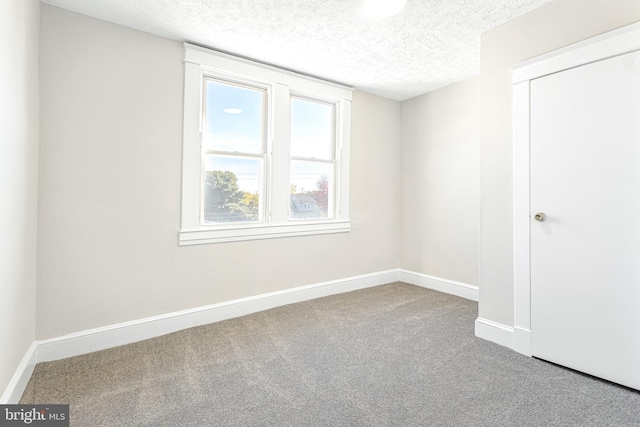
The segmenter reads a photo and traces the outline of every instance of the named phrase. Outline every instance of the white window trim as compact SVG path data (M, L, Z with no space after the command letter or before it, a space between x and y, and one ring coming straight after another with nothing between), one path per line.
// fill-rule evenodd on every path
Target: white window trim
M349 216L349 182L351 105L353 89L229 55L185 43L184 48L185 70L183 140L181 228L179 234L179 246L188 245L349 232L351 227ZM274 120L269 122L267 140L267 155L269 159L266 176L265 222L245 224L200 225L202 164L201 156L202 128L203 77L210 74L217 76L226 76L232 79L258 81L270 87L269 115L274 115ZM336 103L337 138L335 160L335 178L337 183L335 199L335 217L327 220L289 220L289 193L282 190L289 188L289 104L290 94L307 96Z

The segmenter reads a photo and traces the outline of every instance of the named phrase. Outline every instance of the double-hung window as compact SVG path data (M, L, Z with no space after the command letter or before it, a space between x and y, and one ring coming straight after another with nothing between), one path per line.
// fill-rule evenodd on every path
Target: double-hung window
M182 200L182 216L179 243L185 245L344 232L349 232L349 154L351 89L185 43L185 83Z

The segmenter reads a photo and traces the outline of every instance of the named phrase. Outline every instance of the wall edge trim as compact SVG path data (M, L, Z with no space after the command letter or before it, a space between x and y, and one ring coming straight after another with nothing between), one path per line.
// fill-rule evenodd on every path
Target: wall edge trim
M492 342L501 345L510 349L514 349L514 328L503 324L479 317L475 320L475 336Z
M397 269L383 271L272 292L223 302L110 325L69 334L36 342L37 348L37 363L56 360L111 348L164 335L181 330L242 316L281 306L394 282L398 279Z
M17 367L13 375L0 398L0 404L17 404L22 396L34 370L37 362L37 344L34 340L29 347Z
M479 287L477 286L442 278L402 269L398 269L398 280L410 284L426 288L457 296L477 302L479 301Z

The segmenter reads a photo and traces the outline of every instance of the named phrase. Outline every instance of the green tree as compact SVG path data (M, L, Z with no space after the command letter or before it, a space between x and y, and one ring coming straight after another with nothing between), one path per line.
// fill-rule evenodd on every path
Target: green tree
M248 192L244 192L242 200L242 206L247 220L252 221L257 221L259 218L259 192L252 193Z
M243 221L248 220L243 202L244 192L239 189L238 182L236 175L229 171L206 171L206 182L204 202L204 211L205 219L209 221L220 222Z

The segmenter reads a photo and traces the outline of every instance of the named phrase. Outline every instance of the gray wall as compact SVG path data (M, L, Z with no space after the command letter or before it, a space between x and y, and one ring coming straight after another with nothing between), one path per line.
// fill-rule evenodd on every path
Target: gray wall
M42 9L41 80L41 138L38 253L37 340L101 326L273 291L389 269L398 267L398 215L400 103L359 92L354 93L352 124L351 206L352 230L349 234L315 236L183 247L177 247L180 209L183 73L181 43L45 5Z
M512 102L510 66L522 61L640 20L640 0L556 0L483 35L481 57L482 87L482 140L481 153L482 193L480 264L480 316L493 321L513 326L513 284L512 147Z
M34 339L35 322L36 250L36 228L38 156L38 57L40 6L38 0L1 0L0 5L0 349L0 391L4 390L14 373L17 366Z
M401 216L400 267L412 271L469 284L477 285L480 194L479 176L480 112L480 78L474 78L401 103Z

